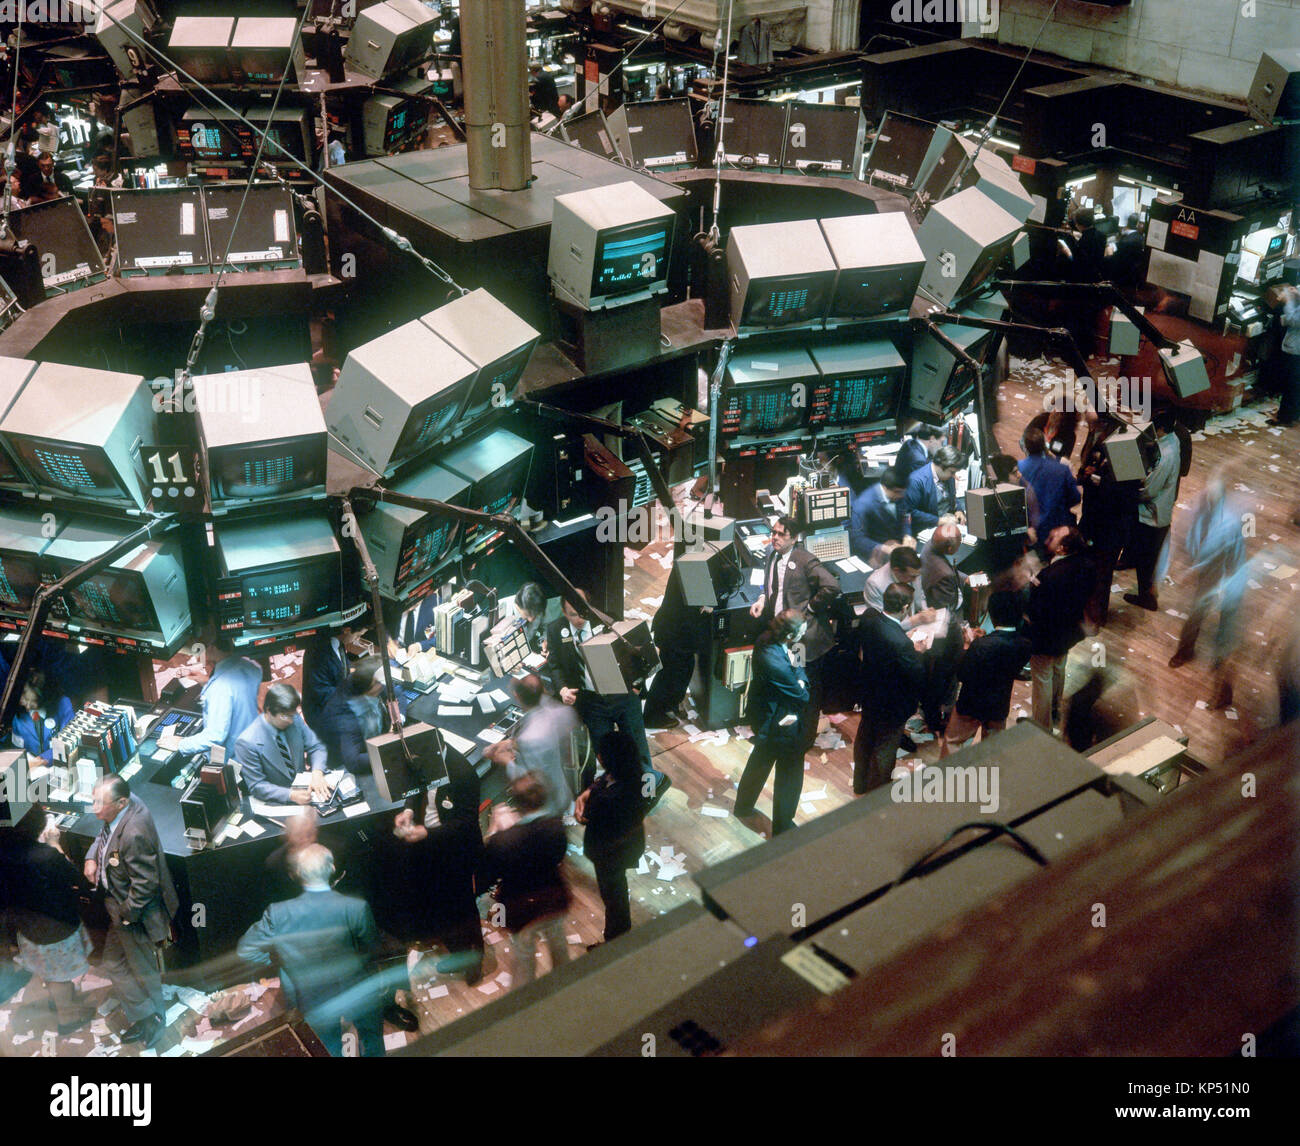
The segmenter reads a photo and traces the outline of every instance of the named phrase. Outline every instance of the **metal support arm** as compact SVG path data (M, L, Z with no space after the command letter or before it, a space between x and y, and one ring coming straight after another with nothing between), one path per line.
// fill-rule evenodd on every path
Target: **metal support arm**
M1059 281L1037 281L999 280L996 287L1000 290L1027 290L1051 293L1059 298L1085 298L1112 305L1118 309L1135 324L1144 336L1159 348L1170 349L1177 347L1178 343L1170 339L1151 323L1149 319L1124 297L1115 285L1108 281L1097 283L1079 283Z

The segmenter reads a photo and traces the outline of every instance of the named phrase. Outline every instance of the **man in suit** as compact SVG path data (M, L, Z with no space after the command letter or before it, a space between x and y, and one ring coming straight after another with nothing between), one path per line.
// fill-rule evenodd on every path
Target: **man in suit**
M551 675L553 688L562 702L573 707L588 729L593 744L598 744L605 734L617 728L627 733L636 745L644 772L652 772L652 766L639 695L631 693L601 694L596 691L579 646L595 634L590 622L567 599L563 604L563 616L546 627L547 666ZM590 764L583 777L583 784L589 784L595 768ZM585 591L578 589L579 595L586 601Z
M515 596L514 604L523 626L525 637L532 652L541 654L545 638L545 615L547 607L547 597L541 586L533 582L528 582L523 585Z
M764 573L764 593L751 607L750 614L770 623L774 617L790 609L804 610L808 628L794 647L807 676L809 687L809 701L801 721L805 753L811 747L816 737L824 691L823 659L834 645L834 638L830 630L828 611L841 592L837 577L806 549L797 543L798 527L792 518L782 515L772 527L770 543L771 550Z
M1069 650L1084 636L1083 625L1088 604L1093 592L1095 575L1086 551L1086 543L1078 528L1062 526L1050 533L1046 543L1052 561L1033 578L1026 608L1027 630L1031 643L1032 708L1034 721L1050 733L1059 712L1064 691Z
M696 665L697 655L708 648L708 622L703 608L686 605L678 568L674 565L668 579L662 602L653 619L652 629L660 660L660 667L647 693L644 708L644 723L650 728L675 728L680 722L673 712L685 697Z
M163 1030L165 1009L157 947L171 937L171 921L179 903L153 819L141 799L132 795L126 781L116 774L108 774L93 789L93 813L104 825L90 850L83 871L88 882L105 893L110 925L100 966L113 985L131 1025L121 1034L124 1042L142 1041L150 1048Z
M369 774L371 770L366 740L387 731L390 725L388 714L380 698L385 689L382 662L378 656L370 656L354 662L346 679L337 686L325 705L313 729L326 748L330 769L344 769L355 774Z
M430 593L411 606L402 613L394 630L396 634L396 643L402 650L418 644L423 652L435 645L435 627L434 612L439 602L438 594Z
M923 588L920 583L923 566L921 558L913 548L901 545L891 551L888 562L870 575L864 586L864 600L869 609L879 610L883 606L883 594L891 584L899 584L909 587L913 592L912 600L903 623L904 630L908 630L936 619L937 609L928 606Z
M1178 496L1181 463L1179 439L1176 432L1177 417L1171 409L1162 409L1156 413L1153 420L1160 457L1146 478L1139 496L1137 523L1126 555L1130 555L1136 571L1137 594L1124 594L1123 600L1149 611L1157 611L1159 607L1156 589L1156 570L1169 535L1173 512Z
M537 810L541 815L561 817L569 811L574 799L571 777L574 756L573 739L581 724L572 706L562 704L548 695L539 676L531 673L513 681L514 694L524 712L512 739L501 740L483 750L486 757L504 766L511 782L525 775L534 775L546 795L545 802Z
M241 778L250 795L269 804L308 804L315 798L328 798L329 788L326 778L327 748L301 718L299 693L285 682L277 682L268 688L263 704L263 714L253 721L237 739L235 757L242 770ZM312 773L310 789L292 788L294 777L307 769Z
M220 746L227 761L233 761L237 738L257 716L258 696L262 682L262 668L256 661L236 654L229 638L208 634L212 639L204 641L204 652L210 675L200 694L200 704L203 716L202 730L190 736L178 737L165 733L158 738L158 746L165 751L178 751L187 757L202 752L211 753Z
M988 608L993 631L977 638L963 654L957 670L960 691L946 730L942 754L946 755L981 732L982 739L1006 727L1014 683L1031 656L1030 640L1019 631L1023 610L1020 594L1001 590L991 595Z
M850 541L853 554L867 562L876 548L888 541L902 541L904 537L902 510L907 483L894 468L884 472L879 481L854 494L851 501L849 524Z
M370 973L380 939L370 908L363 900L339 894L330 887L335 868L332 854L325 847L314 843L295 853L291 865L304 890L293 900L271 904L238 943L238 957L254 964L278 966L286 1001L301 1012L331 1054L339 1058L344 1052L342 1021L346 1019L357 1029L360 1056L384 1056L381 1018L382 996Z
M338 634L322 636L310 644L304 652L303 671L302 710L304 719L311 728L317 729L320 716L334 692L347 677L353 659L349 651L365 631L346 624Z
M892 585L884 592L881 611L865 613L861 623L861 645L865 679L870 684L861 701L862 713L853 747L854 755L853 792L862 795L889 782L895 765L905 723L917 709L925 679L925 669L920 655L903 629L902 622L911 601L911 591L907 586Z
M968 577L954 566L954 558L961 545L961 531L956 524L944 523L936 528L922 554L921 589L930 608L949 610L948 633L935 641L923 658L927 671L927 681L922 700L922 709L927 726L938 737L942 738L947 721L945 707L951 702L956 667L964 646L962 623Z
M921 424L914 429L905 440L900 448L893 467L905 484L914 471L929 463L936 452L945 442L944 429L936 426Z
M1044 430L1036 426L1030 426L1023 435L1022 444L1026 457L1020 461L1018 467L1024 484L1034 492L1036 507L1028 520L1035 543L1044 544L1047 536L1057 527L1075 525L1073 508L1082 500L1078 485L1069 467L1048 452Z
M964 521L964 515L957 508L954 477L963 464L962 457L953 447L944 446L937 450L930 464L921 466L910 475L903 502L904 522L910 521L912 531L918 532L936 525L940 516L953 512L959 521Z

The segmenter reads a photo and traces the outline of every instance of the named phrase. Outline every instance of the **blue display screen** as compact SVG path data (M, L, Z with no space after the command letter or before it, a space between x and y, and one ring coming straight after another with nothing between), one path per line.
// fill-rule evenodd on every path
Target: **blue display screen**
M593 277L592 295L597 297L645 290L666 278L669 235L667 223L657 223L604 234L599 242Z

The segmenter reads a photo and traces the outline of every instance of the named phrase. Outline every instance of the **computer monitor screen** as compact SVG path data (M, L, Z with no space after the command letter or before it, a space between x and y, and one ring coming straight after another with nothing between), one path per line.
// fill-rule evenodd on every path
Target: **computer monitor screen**
M25 615L30 614L35 593L42 581L40 560L35 553L0 549L0 612Z
M69 195L13 211L9 218L10 227L17 238L26 240L34 246L40 256L43 282L47 290L66 286L105 273L102 257L89 229L79 203Z
M597 242L591 295L608 297L645 290L666 279L670 239L669 222L656 222L602 232Z
M936 124L893 112L887 112L882 120L866 163L866 177L868 182L885 185L901 192L912 191L936 129Z
M465 507L489 514L513 513L521 501L527 486L532 454L532 445L508 431L497 429L465 441L439 459L439 463L454 474L472 483L464 501ZM469 547L493 532L489 526L469 525L463 533L465 547Z
M250 110L247 117L253 125L267 134L268 140L264 152L264 158L273 163L284 163L286 152L299 162L308 162L311 157L309 149L311 140L309 115L306 109L290 111L278 110L273 120L268 120L266 113ZM257 139L253 137L249 160L256 153Z
M219 269L223 259L229 264L297 262L298 254L291 192L279 183L253 184L244 202L244 184L207 187L203 188L203 201L210 246L212 264Z
M777 326L816 320L824 315L833 283L833 276L830 272L759 279L751 283L744 308L741 324L748 326Z
M141 631L155 631L159 627L155 610L143 577L137 572L111 569L95 574L64 594L70 619L94 626ZM70 564L60 572L70 572Z
M208 247L199 188L184 187L150 190L115 190L110 193L118 246L118 272L135 271L145 272L177 266L203 266L209 263Z
M474 380L467 400L458 420L463 423L471 422L492 408L495 401L512 395L529 360L534 346L530 343L519 350L483 368Z
M208 452L208 465L211 496L214 502L220 500L284 496L325 483L326 451L324 440L304 437L211 448Z
M236 161L247 155L251 156L251 131L228 115L217 113L210 114L198 109L191 109L175 124L177 151L182 158L210 161Z
M809 406L793 404L791 382L784 381L779 383L734 385L724 394L722 412L722 432L724 436L752 436L782 434L801 429L808 423Z
M339 610L341 597L339 559L337 555L310 558L261 571L246 573L240 579L245 629L270 628L309 620Z
M782 163L783 169L789 172L855 174L860 126L860 110L855 107L815 104L789 103L786 142Z
M855 372L826 378L824 383L828 388L825 423L828 427L842 427L856 423L888 420L896 417L906 376L905 368L866 373Z
M117 500L131 497L125 484L103 449L99 447L9 433L7 442L22 467L40 487L78 497Z
M434 571L450 547L458 523L450 517L430 513L410 526L405 532L398 558L394 586L398 594L403 594L410 588L417 585L429 574Z
M971 294L980 288L994 273L1002 262L1010 256L1014 235L985 249L975 261L954 297L960 298Z
M628 158L635 164L650 170L664 166L694 164L698 155L693 119L688 98L640 102L625 105L628 135L632 155Z
M888 266L841 270L828 313L834 316L868 316L908 310L914 299L923 265L908 264L903 266Z
M420 452L449 433L459 420L465 397L464 385L457 384L443 390L419 403L410 413L392 455L392 463L398 463Z

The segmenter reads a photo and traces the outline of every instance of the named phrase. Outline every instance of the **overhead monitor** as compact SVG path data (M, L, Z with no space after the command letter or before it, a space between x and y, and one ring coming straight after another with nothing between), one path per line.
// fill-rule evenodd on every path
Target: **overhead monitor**
M962 411L972 398L979 379L973 370L963 363L928 331L919 330L914 341L911 364L908 410L911 415L931 424L945 422ZM940 324L940 330L978 361L983 361L992 339L991 332L952 324Z
M977 187L970 187L936 203L926 216L917 233L917 240L928 261L920 279L920 289L942 304L949 304L977 290L994 272L1002 261L1010 257L1014 241L1022 224Z
M236 78L230 44L235 28L235 16L176 16L168 46L167 55L195 79L206 84L232 83Z
M457 419L457 429L467 428L482 415L509 402L541 334L483 288L478 288L422 316L420 321L478 369L469 385L465 403Z
M306 363L196 376L193 380L193 407L206 454L210 505L214 511L255 502L277 501L301 495L324 494L327 452L327 430L310 368Z
M665 293L676 214L637 183L628 182L555 196L547 271L558 294L584 309L595 310Z
M143 377L48 362L40 364L0 424L0 437L29 480L41 492L125 508L145 508L148 502L140 457L142 446L155 440L153 392Z
M342 596L341 550L329 518L323 511L249 519L245 517L215 524L214 531L219 564L218 601L221 631L251 639L303 629L339 613Z
M837 266L835 285L827 310L827 318L861 318L892 314L906 314L912 305L926 261L906 213L884 212L824 219L820 220L823 236Z
M124 277L164 274L178 267L191 273L206 272L210 262L201 191L197 186L153 189L111 190L111 199L118 250L116 273Z
M70 196L61 197L13 211L9 217L9 225L16 237L31 242L40 257L42 279L48 296L88 285L105 277L105 269L102 257L77 200Z
M301 265L294 216L293 195L282 183L254 183L250 188L239 182L202 187L203 211L207 226L212 268L215 273L223 268L239 270L262 269L293 269Z
M229 43L233 69L237 77L245 83L260 84L274 84L287 75L287 82L292 83L294 79L292 55L298 21L293 17L242 16L237 21Z
M787 105L783 102L743 99L728 99L718 125L725 162L747 170L779 170L784 152L787 120Z
M625 104L614 114L621 117L617 123L611 120L611 125L627 160L634 166L650 171L665 170L695 166L699 155L689 98L647 101Z
M884 114L865 164L865 175L867 182L907 194L915 188L937 125L924 120L891 111Z
M810 353L821 375L823 392L815 414L821 414L819 422L827 428L842 429L894 422L897 418L907 379L907 363L891 341L881 339L810 347Z
M820 378L815 362L802 347L747 352L732 356L729 360L721 405L721 436L726 439L758 439L797 432L807 427Z
M361 520L360 526L378 573L380 592L386 597L400 601L424 595L431 586L430 579L445 563L455 558L462 529L461 523L449 516L379 501ZM394 493L464 506L471 487L470 482L433 463L390 485Z
M822 321L835 283L837 267L816 219L790 222L739 226L731 230L726 251L732 323L738 330L750 327L774 327Z
M66 619L68 628L108 636L126 647L134 643L153 649L174 649L191 627L191 611L180 542L170 537L146 541L65 592L55 614ZM89 518L74 518L65 523L42 557L47 579L62 578L87 561L101 556L136 529L134 525Z
M438 20L433 11L418 0L385 0L358 14L345 51L345 63L349 70L374 80L411 68L430 53Z
M465 503L466 507L488 514L515 514L526 488L533 447L530 443L504 429L494 429L462 441L439 457L439 464L471 484ZM463 549L468 550L486 543L496 532L481 525L472 525L463 530Z
M863 130L860 109L856 107L787 102L788 114L781 168L788 173L855 176L861 156Z
M396 79L385 84L386 91L369 97L362 106L362 123L365 154L370 157L394 154L404 150L413 143L424 138L428 128L432 105L426 96L431 93L433 85L423 77Z
M355 348L346 358L325 414L330 433L365 466L386 475L452 433L479 369L421 321L412 321Z
M29 615L34 603L34 595L42 583L42 556L52 539L47 518L43 513L17 506L0 507L0 616L25 617Z
M264 161L283 166L286 162L285 152L301 163L310 163L313 157L314 133L311 114L308 108L279 108L272 114L268 107L254 105L245 111L245 116L256 128L267 133L268 141L263 151ZM258 139L255 133L251 133L246 158L251 160L256 153Z
M560 127L560 134L566 141L586 151L616 162L623 162L623 157L602 111L598 109L563 120Z

